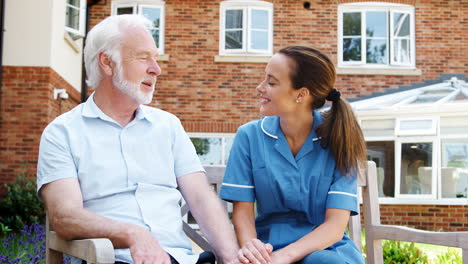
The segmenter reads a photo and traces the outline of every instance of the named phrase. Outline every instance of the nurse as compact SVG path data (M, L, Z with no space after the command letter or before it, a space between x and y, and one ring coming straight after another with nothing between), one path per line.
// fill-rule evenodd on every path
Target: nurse
M313 48L301 46L290 46L282 49L271 58L265 69L265 78L256 89L261 103L260 112L264 118L243 125L239 128L231 151L221 192L221 198L233 202L233 222L241 249L237 257L243 263L281 264L290 263L334 263L364 263L361 253L345 232L350 215L357 215L357 171L366 158L366 149L362 133L349 105L334 87L336 74L334 65L326 55ZM324 113L318 111L328 101L332 102L330 109ZM255 219L255 202L258 215Z

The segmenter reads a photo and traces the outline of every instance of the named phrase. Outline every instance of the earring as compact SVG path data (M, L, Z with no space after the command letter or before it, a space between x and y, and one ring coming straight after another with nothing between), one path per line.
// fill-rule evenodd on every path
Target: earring
M301 101L299 99L295 99L295 102L298 103Z

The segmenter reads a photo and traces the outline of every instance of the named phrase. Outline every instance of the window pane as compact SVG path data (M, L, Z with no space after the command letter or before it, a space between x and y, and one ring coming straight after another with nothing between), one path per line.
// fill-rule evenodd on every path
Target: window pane
M387 31L386 16L386 12L367 12L366 15L366 33L368 37L384 37L386 38L388 36Z
M359 12L354 12L350 13L343 13L343 35L346 36L360 36L361 34L361 13Z
M400 13L394 13L394 20L393 18L394 24L393 26L394 30L394 36L401 37L409 37L410 35L410 29L409 16L408 14Z
M80 8L80 0L67 0L67 3L70 5L72 5L78 8Z
M152 21L154 29L155 28L159 28L160 26L160 16L161 10L158 8L142 8L142 15L149 19L151 21Z
M74 29L79 30L79 20L80 10L69 6L67 6L66 13L66 26Z
M433 120L431 119L427 119L429 120L400 120L400 125L399 130L402 131L413 131L418 130L416 131L423 130L432 130L433 126Z
M235 31L226 31L225 34L225 49L242 49L242 32L241 30L237 30Z
M380 64L387 64L387 49L386 40L376 39L367 39L367 51L366 49L367 55L367 63Z
M251 24L252 28L255 29L263 29L267 30L268 28L268 11L264 10L252 10L251 15L252 13Z
M442 198L468 198L468 139L446 139L442 141L442 166L441 170L442 194Z
M121 7L117 8L117 15L132 14L133 14L133 7Z
M159 34L160 30L158 29L152 29L151 32L154 40L157 47L159 48L159 36L160 32Z
M242 29L243 27L243 10L226 10L226 26L225 24L226 29Z
M201 161L202 165L221 165L221 138L190 138L195 147L197 154Z
M348 38L343 40L343 61L361 61L361 38Z
M268 32L266 31L255 31L253 30L251 34L251 48L256 49L261 49L265 50L268 49Z
M393 44L393 53L394 61L399 63L403 63L407 64L410 63L410 43L408 39L394 39Z
M223 164L227 164L228 159L229 157L230 151L231 151L234 140L234 137L226 137L225 140L225 163Z
M468 116L454 116L452 117L441 117L440 120L440 131L441 135L466 135L466 134L468 130Z
M395 121L394 119L386 119L384 120L362 120L361 124L362 130L364 134L365 137L392 136L394 135Z
M376 163L377 171L377 175L378 191L379 197L394 197L395 189L394 156L394 141L382 141L380 142L367 142L367 146L368 160L372 160Z
M401 194L432 194L432 143L401 143L401 168L400 191Z

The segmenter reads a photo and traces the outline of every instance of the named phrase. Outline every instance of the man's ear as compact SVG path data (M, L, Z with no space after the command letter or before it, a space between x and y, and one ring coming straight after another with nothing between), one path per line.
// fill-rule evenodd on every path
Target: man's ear
M101 51L98 55L98 59L99 65L105 75L112 76L115 67L115 63L109 58L109 56L102 52Z

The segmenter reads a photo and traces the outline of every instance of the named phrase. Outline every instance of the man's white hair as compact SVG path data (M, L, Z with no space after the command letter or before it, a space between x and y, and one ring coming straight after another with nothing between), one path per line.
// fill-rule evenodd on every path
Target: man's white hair
M87 76L87 84L93 89L98 87L102 79L98 59L98 55L102 52L108 56L111 60L117 64L121 64L121 49L124 30L130 27L141 27L149 31L151 25L151 21L143 16L139 15L118 15L114 16L110 16L103 20L92 28L87 35L84 51L84 59Z

